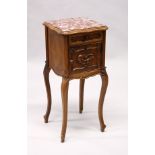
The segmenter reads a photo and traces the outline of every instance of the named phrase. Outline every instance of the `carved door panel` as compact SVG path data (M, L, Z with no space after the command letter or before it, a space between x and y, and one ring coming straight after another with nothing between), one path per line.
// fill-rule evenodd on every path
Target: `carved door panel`
M100 55L101 51L101 44L97 43L96 44L86 45L71 47L69 51L69 56L70 68L70 72L80 72L94 69L99 68L101 61L101 56L100 58L101 54Z

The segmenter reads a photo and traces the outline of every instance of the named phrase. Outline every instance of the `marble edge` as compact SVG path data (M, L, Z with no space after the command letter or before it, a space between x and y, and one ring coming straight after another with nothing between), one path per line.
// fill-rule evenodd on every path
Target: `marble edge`
M109 29L108 26L105 25L97 27L94 27L82 29L76 29L68 31L62 31L60 28L52 26L49 22L43 22L43 25L46 26L51 29L55 31L60 34L65 35L69 35L79 33L86 32L90 32L95 31L104 30L104 31Z

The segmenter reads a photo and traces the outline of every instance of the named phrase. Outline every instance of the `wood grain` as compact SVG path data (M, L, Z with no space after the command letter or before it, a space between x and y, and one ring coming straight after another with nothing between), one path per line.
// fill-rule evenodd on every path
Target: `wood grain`
M79 113L82 113L83 109L83 105L84 95L84 87L85 79L80 79L80 83L79 88L80 86L79 93Z
M69 83L69 79L63 78L62 79L61 89L62 101L63 116L62 119L63 119L62 123L61 138L61 142L64 142L65 138L66 130L67 126L67 122L68 108L68 91Z
M108 84L108 75L106 71L107 70L105 70L101 72L101 76L102 84L101 88L99 101L98 110L98 114L100 125L101 131L103 132L106 126L104 122L103 115L103 105L106 92Z
M51 108L51 90L50 86L49 79L50 68L48 67L48 63L46 62L43 73L44 77L44 79L47 95L47 107L46 112L44 116L44 122L47 123L48 123L48 119L50 114Z

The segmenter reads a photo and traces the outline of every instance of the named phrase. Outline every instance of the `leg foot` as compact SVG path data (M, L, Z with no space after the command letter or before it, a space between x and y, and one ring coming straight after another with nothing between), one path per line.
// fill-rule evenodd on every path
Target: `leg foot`
M101 132L104 132L104 130L106 127L105 122L104 124L103 113L103 105L106 92L108 84L108 76L106 72L106 70L104 70L101 74L102 84L101 88L99 101L98 110L98 114L101 130Z
M104 132L106 127L105 123L103 127L102 125L101 132Z
M82 113L83 109L83 105L84 95L84 87L85 79L80 79L80 84L79 97L79 113Z
M62 81L61 88L62 102L63 116L62 124L61 137L61 142L64 142L65 138L66 130L67 126L67 122L68 108L68 93L69 79L63 78Z
M44 115L43 118L44 116L44 123L48 123L48 116Z
M62 144L65 140L65 137L61 137L61 142Z
M44 116L44 122L47 123L48 123L48 119L50 114L51 108L51 93L49 80L49 76L50 70L47 63L46 62L43 73L44 77L45 87L46 87L47 99L47 107L46 112Z

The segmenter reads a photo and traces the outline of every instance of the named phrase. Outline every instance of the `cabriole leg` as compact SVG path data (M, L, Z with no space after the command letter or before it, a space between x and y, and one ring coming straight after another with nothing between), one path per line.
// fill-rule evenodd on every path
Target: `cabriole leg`
M80 83L79 96L79 113L82 113L83 109L83 105L84 95L84 87L85 79L80 79Z
M61 142L64 142L65 138L66 130L67 126L67 122L68 108L68 91L69 83L69 79L63 78L62 79L61 89L62 101L62 106L63 114L62 123L61 138Z
M47 107L46 112L44 116L44 122L47 123L48 123L48 119L50 114L51 108L51 91L50 87L49 78L50 68L49 68L47 63L46 62L43 72L45 85L46 89L47 97Z
M101 130L103 133L104 131L104 130L106 127L105 122L104 124L103 113L103 105L106 92L108 84L108 75L105 69L102 73L101 71L101 76L102 84L101 88L99 101L98 110L98 114Z

